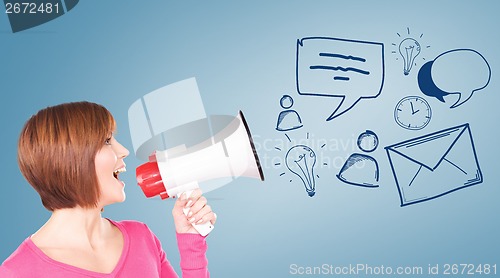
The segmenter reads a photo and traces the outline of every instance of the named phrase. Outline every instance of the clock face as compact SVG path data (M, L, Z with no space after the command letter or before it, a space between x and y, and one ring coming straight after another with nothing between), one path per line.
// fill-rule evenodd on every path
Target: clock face
M432 114L431 108L425 99L417 96L409 96L400 100L396 106L394 112L394 117L396 122L402 127L406 129L413 130L419 130L423 128L430 122Z

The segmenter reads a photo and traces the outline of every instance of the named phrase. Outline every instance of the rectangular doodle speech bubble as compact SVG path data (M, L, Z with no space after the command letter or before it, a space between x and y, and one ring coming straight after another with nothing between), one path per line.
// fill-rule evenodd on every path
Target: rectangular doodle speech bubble
M297 40L296 75L297 90L299 94L304 95L335 97L343 98L341 102L327 120L331 120L343 114L352 108L360 100L364 98L375 98L380 95L384 81L384 47L382 43L322 37L308 37Z

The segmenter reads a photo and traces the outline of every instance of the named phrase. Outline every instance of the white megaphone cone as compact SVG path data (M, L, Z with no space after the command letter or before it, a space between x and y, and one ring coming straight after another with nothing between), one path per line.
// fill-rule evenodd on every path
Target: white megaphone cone
M192 147L188 148L180 146L164 151L156 151L154 155L150 157L150 161L139 166L136 170L137 181L147 198L158 195L163 199L173 196L178 196L185 192L189 195L191 191L197 188L199 182L228 177L249 177L264 180L263 172L247 124L241 111L238 115L222 130L208 140ZM214 228L210 222L202 225L192 225L203 235L207 234Z

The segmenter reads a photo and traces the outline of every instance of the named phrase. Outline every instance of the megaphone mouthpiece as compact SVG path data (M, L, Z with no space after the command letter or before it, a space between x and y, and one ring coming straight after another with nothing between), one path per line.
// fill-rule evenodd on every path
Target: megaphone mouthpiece
M136 175L137 181L142 190L147 198L150 198L155 196L160 195L162 199L168 198L169 197L166 191L166 188L161 177L158 165L156 161L151 161L143 164L136 168Z

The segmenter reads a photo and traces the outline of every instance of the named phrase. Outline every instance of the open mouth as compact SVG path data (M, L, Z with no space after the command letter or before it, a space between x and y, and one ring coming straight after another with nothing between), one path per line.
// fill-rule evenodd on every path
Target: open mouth
M120 168L114 171L113 174L114 177L119 180L118 176L119 176L120 173L125 172L126 172L126 168L125 167L121 167L123 168Z

